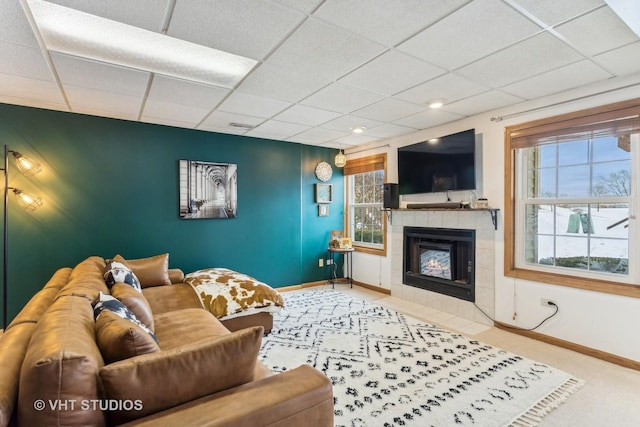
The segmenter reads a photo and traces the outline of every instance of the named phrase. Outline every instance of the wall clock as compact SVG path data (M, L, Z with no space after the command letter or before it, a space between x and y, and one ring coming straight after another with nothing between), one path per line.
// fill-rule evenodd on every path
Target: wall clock
M330 164L325 161L321 161L316 165L315 172L316 177L321 181L324 182L328 181L331 178L332 174L332 168Z

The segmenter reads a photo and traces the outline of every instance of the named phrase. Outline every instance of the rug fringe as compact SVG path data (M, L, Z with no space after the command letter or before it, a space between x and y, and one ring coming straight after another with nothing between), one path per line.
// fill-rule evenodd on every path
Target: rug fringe
M581 388L586 382L575 378L570 378L552 392L546 396L509 424L510 427L532 427L539 424L544 416L560 405L569 398L569 396Z

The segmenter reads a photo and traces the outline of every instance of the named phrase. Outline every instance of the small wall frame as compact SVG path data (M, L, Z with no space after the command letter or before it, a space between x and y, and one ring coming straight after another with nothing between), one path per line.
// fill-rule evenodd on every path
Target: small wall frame
M318 216L323 217L329 216L329 206L331 205L325 204L319 204L318 207Z
M317 183L319 184L315 184L315 203L332 203L332 184L323 184Z

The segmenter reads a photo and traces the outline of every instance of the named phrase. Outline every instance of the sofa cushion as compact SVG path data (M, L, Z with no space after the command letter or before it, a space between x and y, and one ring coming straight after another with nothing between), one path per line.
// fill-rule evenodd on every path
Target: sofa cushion
M110 413L111 423L118 424L164 410L207 395L252 381L263 331L263 327L254 327L213 339L206 339L191 343L175 349L158 352L120 361L101 368L100 375L108 399L141 401L142 410L114 411Z
M136 315L132 312L121 302L112 296L101 293L94 307L94 317L96 321L99 319L103 312L109 311L124 319L129 322L138 326L152 337L154 341L158 342L157 338L150 329L139 320Z
M214 316L202 309L192 308L159 314L155 316L156 334L159 340L161 349L164 350L180 347L188 343L198 341L204 339L214 339L231 333Z
M105 363L111 363L139 355L155 352L160 350L157 342L145 331L137 325L125 319L110 311L104 310L100 315L96 322L96 339Z
M18 407L19 426L42 426L85 425L100 426L105 424L105 414L98 408L90 408L86 410L71 410L70 406L65 407L45 405L44 409L33 406L35 401L54 402L79 402L83 400L98 400L103 398L103 391L100 383L99 369L104 363L95 339L95 324L91 302L85 296L65 295L57 298L37 323L23 361L20 376Z
M148 287L166 285L171 285L172 283L169 275L169 271L168 267L169 263L169 253L146 258L134 259L125 259L120 255L115 255L114 260L125 264L133 271L140 281L142 287Z
M139 280L129 267L123 263L115 260L111 260L106 265L104 273L104 279L107 286L111 289L115 283L126 283L139 292L141 292L141 285Z
M111 295L124 304L129 310L135 314L138 319L148 327L151 332L155 331L154 319L152 311L148 301L144 295L126 284L122 283L115 283L111 290Z

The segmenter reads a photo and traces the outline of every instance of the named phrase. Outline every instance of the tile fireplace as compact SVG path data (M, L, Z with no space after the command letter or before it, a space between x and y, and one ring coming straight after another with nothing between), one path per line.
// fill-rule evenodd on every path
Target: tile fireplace
M422 227L403 227L403 284L473 302L475 301L475 230Z

